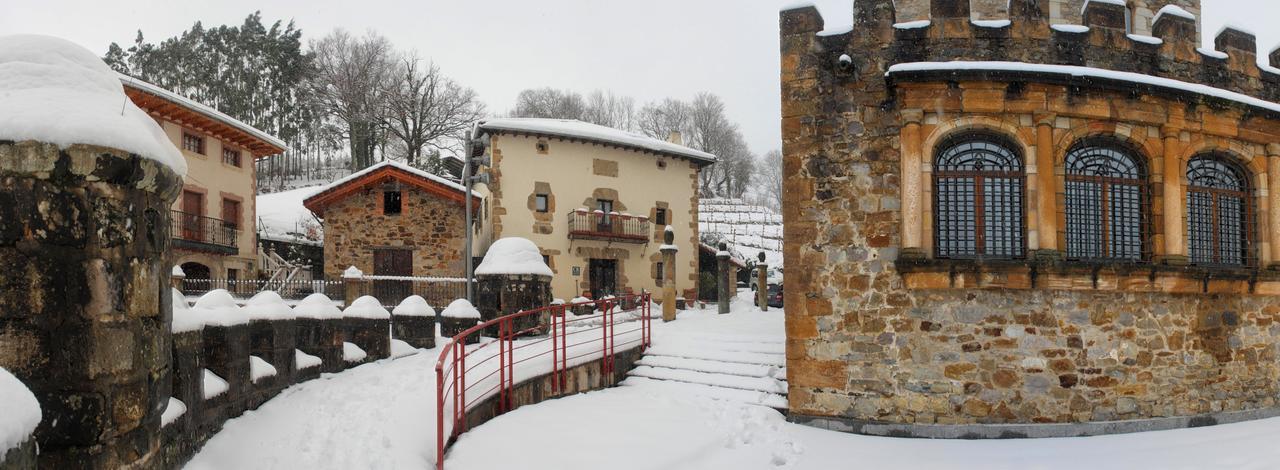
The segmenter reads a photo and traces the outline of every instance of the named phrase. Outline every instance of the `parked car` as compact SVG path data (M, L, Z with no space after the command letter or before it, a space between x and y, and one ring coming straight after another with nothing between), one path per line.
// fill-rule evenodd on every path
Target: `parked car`
M781 284L769 284L766 296L768 306L772 307L781 308L784 306L783 299L783 288ZM758 296L752 303L758 306L759 305Z

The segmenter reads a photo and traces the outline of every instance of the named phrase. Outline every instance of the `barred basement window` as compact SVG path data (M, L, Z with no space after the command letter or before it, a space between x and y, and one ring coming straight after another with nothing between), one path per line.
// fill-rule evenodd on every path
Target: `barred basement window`
M1252 264L1253 210L1246 171L1222 155L1200 155L1189 161L1187 172L1187 231L1189 255L1192 263L1204 265L1243 266Z
M1065 237L1068 258L1091 260L1123 260L1140 261L1146 257L1147 223L1146 210L1148 206L1144 182L1145 176L1139 161L1128 151L1116 146L1086 142L1072 149L1065 158L1065 203L1063 208L1066 218Z
M1000 136L986 133L967 133L949 139L939 146L934 168L934 208L935 256L942 258L1020 258L1025 254L1024 205L1025 174L1022 160L1015 150L1016 146Z

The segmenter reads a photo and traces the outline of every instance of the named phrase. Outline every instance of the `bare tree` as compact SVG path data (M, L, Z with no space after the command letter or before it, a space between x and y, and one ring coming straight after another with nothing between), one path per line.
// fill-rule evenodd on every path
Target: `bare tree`
M612 93L601 90L597 90L588 95L583 115L581 120L609 127L626 130L633 130L636 122L636 115L634 98L618 96Z
M517 97L517 103L515 109L510 113L516 117L575 119L582 119L586 113L586 103L582 96L576 92L560 90L549 88L528 89L521 91Z
M751 175L750 165L754 157L751 153L737 125L728 120L725 114L724 103L717 95L703 92L697 95L690 105L687 143L694 148L716 155L720 160L700 173L700 181L701 191L705 194L720 197L741 197L750 181Z
M398 61L393 79L393 86L386 102L386 115L387 127L392 137L397 141L395 147L409 165L417 167L428 164L419 160L431 154L425 152L429 149L434 149L437 156L440 149L456 150L472 123L485 116L485 107L474 90L462 86L442 74L437 66L428 62L424 63L415 52L403 57Z
M385 38L371 31L361 38L355 38L340 28L320 40L311 42L310 47L315 57L316 70L307 88L320 111L331 120L342 135L347 139L351 156L351 170L358 170L373 164L376 151L385 143L385 101L391 90L391 78L394 70L393 45Z
M783 188L782 155L780 150L774 149L765 154L756 165L755 181L757 190L759 204L770 208L777 212L781 212Z
M643 107L637 116L637 126L639 131L651 137L665 140L674 132L686 133L690 119L690 108L685 102L668 98L658 103L651 103Z

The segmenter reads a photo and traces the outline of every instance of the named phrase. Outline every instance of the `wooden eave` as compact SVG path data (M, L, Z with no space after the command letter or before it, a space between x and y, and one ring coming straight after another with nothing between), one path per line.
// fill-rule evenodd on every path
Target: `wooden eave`
M209 117L201 113L167 99L136 88L124 86L125 93L137 106L148 113L161 119L176 123L186 128L203 133L248 151L257 159L283 153L285 149L269 143L235 127Z
M397 181L435 196L460 204L465 206L464 192L452 187L392 166L386 166L312 196L303 201L303 206L322 219L325 210L330 205L371 186L377 185L390 181ZM478 212L482 201L481 198L473 195L472 212Z

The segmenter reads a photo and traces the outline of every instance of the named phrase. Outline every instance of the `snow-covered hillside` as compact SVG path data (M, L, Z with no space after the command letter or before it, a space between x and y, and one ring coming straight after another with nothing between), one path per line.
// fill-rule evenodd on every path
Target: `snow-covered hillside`
M699 204L699 230L702 235L714 234L719 236L732 245L732 249L750 260L755 260L758 252L764 251L768 264L775 266L782 266L782 217L768 208L747 203L740 199L712 199L702 199Z

